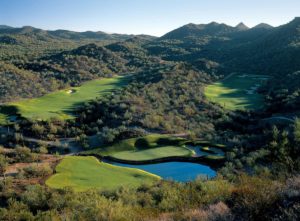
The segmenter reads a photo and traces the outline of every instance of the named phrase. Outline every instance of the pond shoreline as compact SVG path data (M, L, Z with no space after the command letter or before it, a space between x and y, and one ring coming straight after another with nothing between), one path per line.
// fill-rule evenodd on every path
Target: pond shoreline
M136 160L125 160L116 158L109 156L104 156L96 154L90 154L78 153L77 156L93 156L102 161L109 161L119 163L135 165L140 165L155 164L169 162L185 162L201 164L208 166L215 170L218 169L223 166L224 161L225 162L224 158L219 158L211 159L205 156L195 157L172 156L168 157L159 158L148 160L134 161Z

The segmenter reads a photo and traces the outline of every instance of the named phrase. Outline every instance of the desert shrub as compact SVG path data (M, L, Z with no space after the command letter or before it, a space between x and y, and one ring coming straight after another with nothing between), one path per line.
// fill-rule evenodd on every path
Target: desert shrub
M33 153L32 153L30 149L26 147L17 147L15 150L15 155L16 155L14 159L18 162L32 162L36 160L36 155Z
M40 148L39 146L38 153L43 154L47 154L48 152L48 150L46 146L41 146Z
M34 216L33 215L30 211L27 205L22 202L17 201L14 199L10 199L7 208L0 208L0 220L34 220Z
M27 167L26 166L23 170L26 177L44 177L50 175L52 172L52 170L49 165L32 165Z
M299 220L300 214L300 175L296 176L288 179L280 195L280 199L277 203L279 206L275 213L273 211L271 214L274 218L272 219L277 220Z
M281 186L280 182L274 181L267 177L250 176L246 175L239 176L238 185L233 189L232 197L230 200L230 204L232 208L234 213L242 219L255 220L263 220L267 218L268 211L278 199Z
M24 202L32 211L36 211L39 209L43 209L47 208L47 202L49 197L49 193L47 192L45 188L39 185L30 185L26 187L26 191L21 195L22 202Z
M198 195L201 195L201 199L200 197L201 204L207 205L217 203L221 201L225 201L229 199L230 199L233 189L233 184L232 184L226 180L221 179L223 178L219 178L217 179L204 182L200 180L198 180L198 181L200 188Z
M179 212L167 213L161 214L157 220L160 221L180 221L185 220L198 221L229 221L234 220L234 218L229 208L225 203L221 202L218 202L220 203L210 205L208 208L203 208L191 209L183 212Z

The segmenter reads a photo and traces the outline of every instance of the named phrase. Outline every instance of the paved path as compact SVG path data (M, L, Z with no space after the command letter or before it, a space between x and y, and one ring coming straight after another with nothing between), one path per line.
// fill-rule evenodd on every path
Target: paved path
M231 73L219 81L224 81L234 75L238 73L234 72L232 73Z
M262 119L264 121L278 120L282 120L290 123L294 123L295 118L294 120L294 118L290 118L282 116L275 116L271 117Z

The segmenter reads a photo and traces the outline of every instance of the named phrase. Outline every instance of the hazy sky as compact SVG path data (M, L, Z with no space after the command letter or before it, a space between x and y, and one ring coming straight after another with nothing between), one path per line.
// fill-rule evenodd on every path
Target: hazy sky
M235 25L242 21L250 27L262 22L277 26L288 22L297 16L300 16L300 0L0 0L0 24L10 25L16 27L27 25L50 30L59 29L65 29L79 31L87 31L85 30L113 32L116 33L149 34L159 36L171 30L188 23L208 23L212 21L221 22L231 25Z

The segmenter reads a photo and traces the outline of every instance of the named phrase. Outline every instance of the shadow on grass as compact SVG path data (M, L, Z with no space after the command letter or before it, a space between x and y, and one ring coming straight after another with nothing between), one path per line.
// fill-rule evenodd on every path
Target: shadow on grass
M81 102L77 102L73 104L73 105L66 109L63 109L62 112L63 114L70 115L75 117L77 112L79 108L90 102L106 95L112 94L114 92L123 88L129 84L133 78L133 75L126 75L128 76L123 76L119 77L122 78L118 81L111 83L104 84L101 86L110 86L113 88L100 91L96 94L100 95L98 96L94 99L86 100Z
M0 106L0 115L3 115L6 119L4 121L0 121L0 124L9 124L15 121L19 118L20 118L19 111L17 107L12 105L2 105L4 106Z
M11 123L18 119L21 119L20 111L17 106L8 104L1 106L0 107L0 124L6 124ZM115 91L120 89L129 84L133 78L133 75L129 75L125 76L120 76L119 79L113 82L107 83L100 86L99 87L103 86L105 87L109 86L113 87L108 89L97 92L96 93L100 96L96 96L99 97L111 94ZM67 115L71 116L76 117L76 113L81 106L90 102L95 99L88 99L90 100L86 100L79 102L77 102L72 104L67 108L63 109L59 111L50 111L49 109L49 113L51 113L54 115L58 115L55 117L59 118L63 115ZM45 120L47 119L42 119Z

